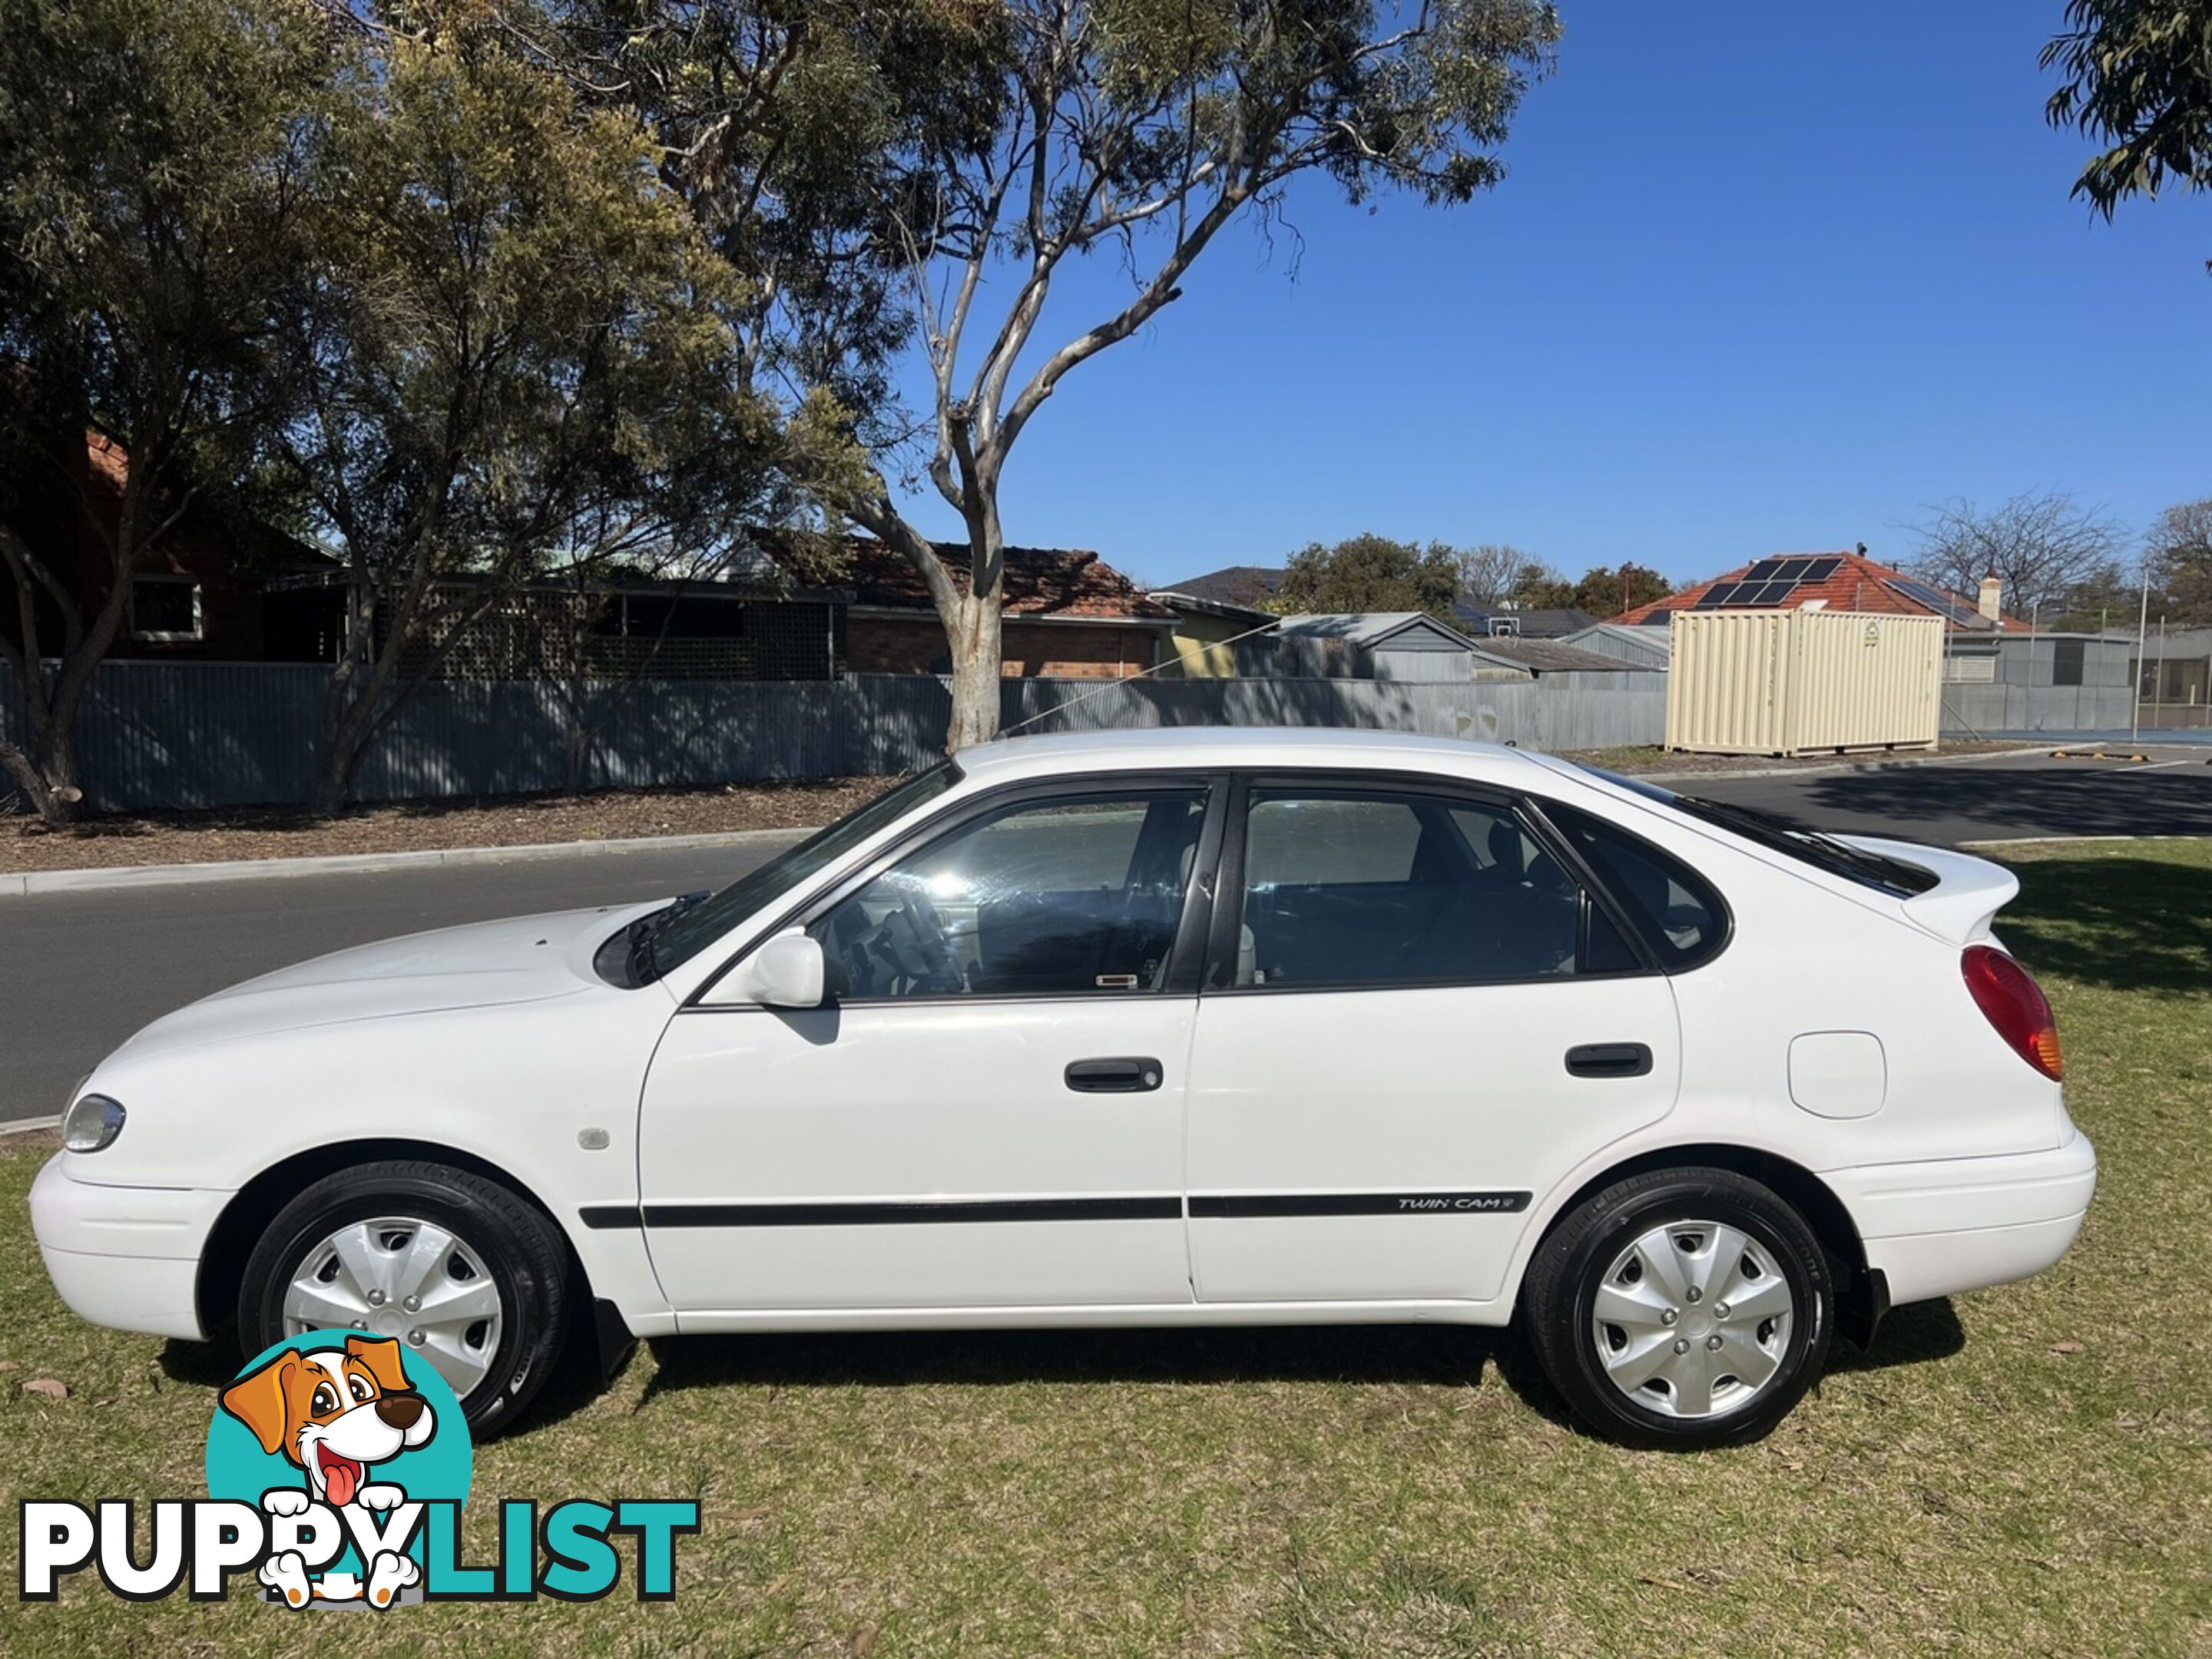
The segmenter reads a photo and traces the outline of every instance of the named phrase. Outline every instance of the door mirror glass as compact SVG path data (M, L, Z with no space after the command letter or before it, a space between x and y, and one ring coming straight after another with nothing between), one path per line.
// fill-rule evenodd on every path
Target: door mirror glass
M1100 995L1155 991L1164 987L1205 811L1206 790L1192 787L1027 800L988 812L908 855L811 922L807 930L830 958L830 987L841 1002L969 995Z
M769 940L746 961L738 976L744 998L769 1007L818 1008L825 1000L825 963L821 945L805 933L794 932Z

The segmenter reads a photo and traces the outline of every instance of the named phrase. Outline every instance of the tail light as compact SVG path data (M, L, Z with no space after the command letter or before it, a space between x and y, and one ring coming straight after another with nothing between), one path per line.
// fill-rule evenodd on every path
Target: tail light
M2001 1037L2039 1072L2055 1081L2063 1079L2063 1060L2054 1018L2047 1000L2032 976L2010 956L1989 945L1974 945L1964 951L1961 964L1964 979L1978 1006Z

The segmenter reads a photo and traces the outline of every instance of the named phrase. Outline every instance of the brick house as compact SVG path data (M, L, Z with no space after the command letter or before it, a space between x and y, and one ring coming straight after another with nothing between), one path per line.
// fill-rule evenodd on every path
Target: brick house
M128 659L258 660L270 655L264 586L276 574L329 567L328 556L264 524L239 521L191 503L140 559L120 628L108 655ZM47 476L14 480L9 520L37 558L62 580L81 615L89 619L106 601L111 592L109 550L128 474L128 457L119 443L96 430L87 430L82 449L72 447ZM60 611L41 593L38 627L42 649L54 655L62 638ZM0 628L16 639L14 606L0 607Z
M834 679L840 677L846 594L763 579L743 572L708 578L671 578L634 570L605 569L578 580L552 575L501 592L434 662L421 644L402 657L402 672L450 680L635 679L662 681ZM345 628L345 573L333 568L287 577L267 595L269 656L275 660L335 662ZM482 592L471 578L456 576L435 583L433 599L439 606L465 607Z
M1006 549L1001 676L1111 679L1154 668L1178 619L1172 610L1147 598L1132 582L1087 550ZM844 566L832 580L851 595L846 611L845 665L852 672L908 674L950 672L949 643L919 572L901 555L878 541L852 538ZM958 544L938 544L937 554L958 573L964 573L968 550Z

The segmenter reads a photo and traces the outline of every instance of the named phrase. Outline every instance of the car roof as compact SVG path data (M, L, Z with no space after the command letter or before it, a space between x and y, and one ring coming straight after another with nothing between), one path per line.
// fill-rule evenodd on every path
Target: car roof
M1530 773L1540 769L1527 753L1504 745L1393 732L1323 728L1209 726L1108 731L1002 738L961 750L957 758L963 773L980 781L1085 771L1176 768L1325 768L1419 770L1526 786Z

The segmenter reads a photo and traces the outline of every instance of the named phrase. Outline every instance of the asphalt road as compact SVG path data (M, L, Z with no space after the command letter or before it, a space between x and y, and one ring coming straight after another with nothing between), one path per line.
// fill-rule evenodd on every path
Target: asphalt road
M0 898L0 1121L53 1115L80 1077L137 1029L174 1008L250 977L342 948L435 927L560 908L625 903L726 883L772 855L775 845L741 848L597 854L583 857Z
M617 904L727 882L767 857L771 848L601 854L584 857L0 899L0 1121L52 1115L78 1078L137 1027L182 1004L262 972L356 944L454 923L591 904ZM1680 781L1673 787L1784 814L1810 827L1942 842L2040 835L2212 834L2212 754L2201 747L2154 750L2147 766L2032 757L1792 776L1785 775Z
M2212 835L2212 750L2201 745L2130 749L2123 740L2107 752L2148 754L2147 763L2052 759L2048 750L2014 758L1888 767L1795 777L1786 775L1674 781L1668 787L1778 813L1808 828L1952 845L1965 841L2055 836L2138 835Z

